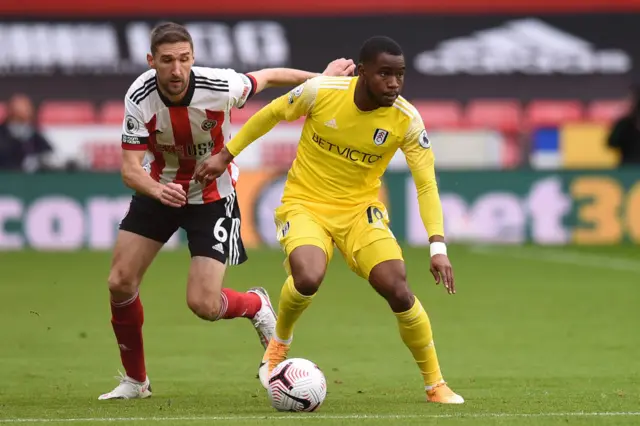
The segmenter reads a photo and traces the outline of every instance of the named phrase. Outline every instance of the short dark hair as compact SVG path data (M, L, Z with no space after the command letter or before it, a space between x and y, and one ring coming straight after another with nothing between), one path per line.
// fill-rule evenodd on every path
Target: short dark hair
M185 27L179 24L171 22L158 24L151 32L151 52L153 56L156 53L158 46L164 44L168 43L189 42L193 51L193 41L191 36Z
M385 36L374 36L365 41L361 48L359 58L359 63L367 63L375 61L379 54L384 53L396 56L400 56L403 55L403 51L398 43L389 37Z

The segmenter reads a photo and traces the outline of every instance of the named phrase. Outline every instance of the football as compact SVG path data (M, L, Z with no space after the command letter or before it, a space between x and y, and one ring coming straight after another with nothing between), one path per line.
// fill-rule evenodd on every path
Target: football
M300 358L292 358L284 361L275 368L269 378L267 390L272 407L280 411L311 412L319 408L326 396L326 380L323 373L316 364L308 360Z

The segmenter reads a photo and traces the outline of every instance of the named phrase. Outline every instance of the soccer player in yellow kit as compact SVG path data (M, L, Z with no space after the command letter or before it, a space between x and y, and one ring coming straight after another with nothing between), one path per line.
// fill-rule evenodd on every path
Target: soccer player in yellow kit
M418 111L400 95L404 80L405 62L400 45L386 37L375 37L366 41L361 50L357 77L316 77L275 100L254 115L220 153L199 166L196 173L199 179L205 180L217 177L245 147L266 133L282 120L293 121L306 115L296 158L288 174L281 205L275 212L278 239L287 256L286 266L289 275L281 291L275 337L270 342L263 358L259 375L263 386L267 386L269 373L286 358L292 340L294 324L312 300L324 277L335 244L353 271L370 282L374 289L386 299L397 319L402 339L411 352L424 378L427 401L454 404L464 403L464 399L452 391L443 379L434 345L430 321L420 302L409 289L401 249L388 226L388 215L385 207L378 199L381 177L398 148L403 151L417 188L421 217L430 237L431 271L438 283L442 280L449 294L455 293L454 280L444 241L443 216L434 172L434 157L426 130Z

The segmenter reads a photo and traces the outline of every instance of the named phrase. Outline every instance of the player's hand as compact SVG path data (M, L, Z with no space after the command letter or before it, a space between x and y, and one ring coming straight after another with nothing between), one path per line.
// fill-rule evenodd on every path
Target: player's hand
M351 59L340 58L333 61L329 63L327 67L323 73L323 75L328 76L350 76L354 73L356 66Z
M437 285L441 282L443 283L449 294L455 294L455 286L452 266L447 256L443 254L436 254L431 257L431 263L430 270L434 277Z
M203 162L196 168L195 179L199 182L203 183L205 186L222 175L233 158L224 147L223 151L215 155L213 155Z
M187 201L187 195L185 191L181 185L171 182L163 185L159 198L162 203L169 206L178 208L184 206Z

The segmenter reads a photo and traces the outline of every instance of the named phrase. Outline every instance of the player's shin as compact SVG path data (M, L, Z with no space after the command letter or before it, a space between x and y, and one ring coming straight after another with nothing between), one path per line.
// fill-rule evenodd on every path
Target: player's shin
M146 373L143 344L142 329L144 318L143 309L138 292L134 296L121 302L111 301L112 323L113 329L119 346L122 364L128 377L141 382L146 381Z
M282 343L290 343L293 335L294 326L301 315L311 302L314 296L305 296L298 291L295 286L293 277L289 276L283 285L280 296L278 310L278 319L276 325L276 339Z
M440 383L443 381L434 344L431 326L429 318L416 296L413 306L408 311L395 313L397 319L402 340L411 352L423 376L425 385L427 389Z

